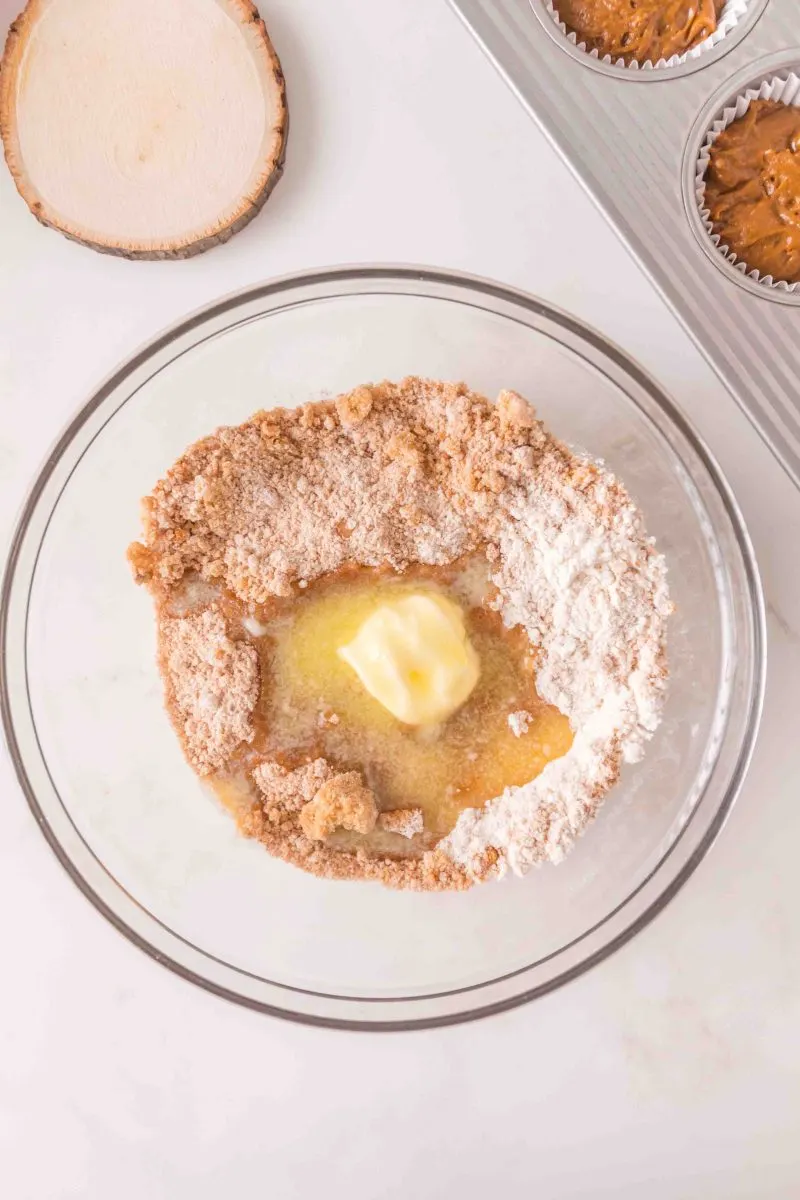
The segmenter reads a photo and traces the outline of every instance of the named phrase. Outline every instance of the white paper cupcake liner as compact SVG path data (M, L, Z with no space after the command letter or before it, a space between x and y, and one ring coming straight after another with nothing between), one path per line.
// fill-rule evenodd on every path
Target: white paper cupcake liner
M800 77L793 73L770 77L758 87L748 89L738 96L711 125L704 138L698 156L695 173L695 193L701 218L710 239L721 255L742 274L766 287L795 294L800 288L800 284L780 280L775 281L771 275L762 276L757 270L752 269L731 250L714 231L709 212L705 205L705 176L708 168L711 148L720 133L734 121L744 116L752 102L757 99L778 101L800 109Z
M614 59L609 55L601 56L597 50L588 50L585 42L579 41L576 34L568 31L566 26L558 14L558 0L545 0L545 9L551 19L568 42L594 59L607 65L627 71L650 71L676 67L699 58L713 49L723 40L746 14L751 0L728 0L721 12L716 31L696 46L684 54L660 60L656 63L649 62L641 63L635 61L628 64L622 58Z

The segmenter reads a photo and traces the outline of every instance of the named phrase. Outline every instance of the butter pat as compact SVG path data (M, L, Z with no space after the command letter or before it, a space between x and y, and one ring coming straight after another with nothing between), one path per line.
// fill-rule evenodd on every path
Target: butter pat
M338 649L339 656L355 671L366 691L400 721L415 726L437 723L445 719L464 703L476 685L480 672L478 656L468 640L462 612L456 604L442 596L430 593L412 593L402 595L383 604L365 620L352 640Z

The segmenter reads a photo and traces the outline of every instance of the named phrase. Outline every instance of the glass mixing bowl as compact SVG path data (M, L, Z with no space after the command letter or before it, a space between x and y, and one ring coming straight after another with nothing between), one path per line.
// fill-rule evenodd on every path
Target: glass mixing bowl
M683 415L636 364L594 332L540 300L479 279L424 269L371 267L336 269L277 280L222 300L165 332L124 364L100 387L62 435L32 488L13 544L2 597L3 718L19 779L41 828L62 864L96 907L135 944L189 980L254 1008L303 1021L368 1028L410 1027L458 1021L522 1003L587 969L643 927L687 879L717 836L742 782L756 734L764 680L764 614L756 566L739 511L723 477ZM396 893L371 884L322 881L273 859L257 843L245 840L186 765L163 710L150 597L132 582L124 550L139 533L139 501L188 444L221 424L237 423L261 407L300 404L368 381L413 374L466 381L491 397L506 386L528 395L556 435L601 457L627 483L668 561L676 610L670 629L671 684L665 718L642 763L627 768L596 820L564 863L460 894Z

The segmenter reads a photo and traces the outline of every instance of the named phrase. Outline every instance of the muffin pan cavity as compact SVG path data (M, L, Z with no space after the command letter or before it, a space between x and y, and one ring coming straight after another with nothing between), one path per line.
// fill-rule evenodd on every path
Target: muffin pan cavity
M555 31L555 35L562 45L577 61L602 73L637 81L670 78L694 72L716 61L741 41L761 14L768 0L727 0L718 17L715 31L684 53L676 53L650 61L627 61L626 56L603 55L596 49L590 47L562 18L563 6L559 10L559 0L530 0L533 10L550 32Z
M728 277L760 298L774 300L786 304L800 305L800 283L760 272L719 235L711 217L706 198L706 179L713 147L721 133L746 115L754 101L773 101L795 108L800 120L800 52L796 63L776 73L768 69L749 76L745 87L731 91L730 80L713 96L698 118L687 143L682 180L686 210L695 233L702 248Z

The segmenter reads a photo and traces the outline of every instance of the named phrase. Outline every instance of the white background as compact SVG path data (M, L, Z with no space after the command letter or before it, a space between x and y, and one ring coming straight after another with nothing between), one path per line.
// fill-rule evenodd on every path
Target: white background
M771 665L764 728L749 779L717 847L661 918L612 959L553 995L506 1015L451 1029L414 1034L358 1035L301 1028L238 1009L175 978L124 941L86 902L56 863L27 810L5 754L0 750L0 1190L8 1200L214 1200L221 1196L399 1198L613 1197L617 1200L779 1198L800 1196L800 942L796 859L800 842L800 740L797 729L800 668L800 498L614 235L441 0L267 0L261 6L284 66L292 112L286 174L261 216L231 243L186 263L131 263L97 255L37 226L0 169L0 537L9 537L18 503L50 442L100 377L159 328L226 291L294 269L348 261L409 261L465 269L534 291L594 324L640 359L676 397L711 444L739 497L756 544L769 603ZM14 15L18 0L0 0L2 25Z

